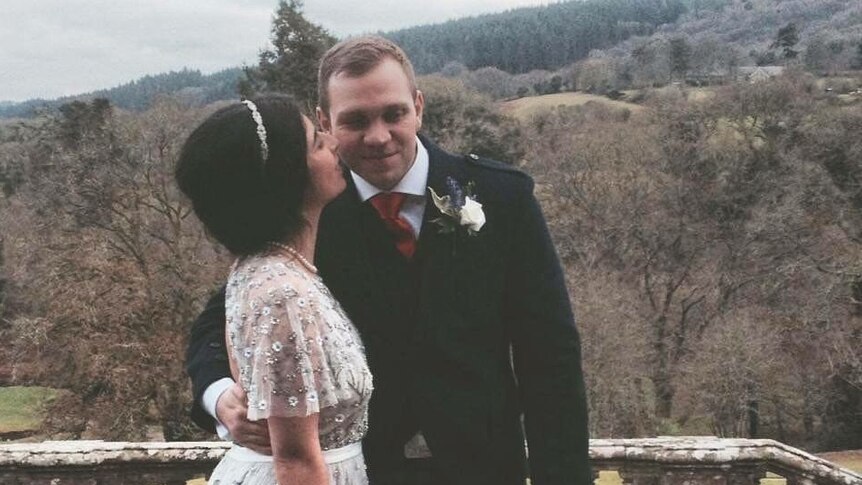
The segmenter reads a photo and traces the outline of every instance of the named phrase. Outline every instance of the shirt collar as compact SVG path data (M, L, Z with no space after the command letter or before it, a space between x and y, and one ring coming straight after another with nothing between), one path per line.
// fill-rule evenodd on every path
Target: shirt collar
M416 157L412 166L400 181L389 191L403 193L411 195L424 197L427 185L429 165L429 155L418 136L416 137L417 149ZM350 173L355 185L360 199L364 202L384 191L373 185L351 170Z

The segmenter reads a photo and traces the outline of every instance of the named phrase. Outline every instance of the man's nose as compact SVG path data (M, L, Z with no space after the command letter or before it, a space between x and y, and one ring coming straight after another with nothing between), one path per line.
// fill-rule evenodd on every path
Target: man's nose
M364 140L367 145L382 145L387 143L391 140L391 135L387 125L381 121L378 121L371 124L366 131L364 135Z

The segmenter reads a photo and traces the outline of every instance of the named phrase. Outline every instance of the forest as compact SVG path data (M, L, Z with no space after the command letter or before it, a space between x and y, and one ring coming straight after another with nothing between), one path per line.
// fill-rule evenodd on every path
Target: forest
M564 268L581 333L593 438L709 434L718 436L772 438L813 451L862 448L862 136L862 72L853 69L855 39L848 40L840 75L812 69L804 57L784 54L813 45L805 23L795 17L796 42L782 44L779 32L791 22L782 16L755 51L775 51L784 73L756 83L731 79L709 86L689 86L683 73L669 69L652 79L622 76L623 69L604 71L608 85L584 81L596 62L611 58L596 53L565 71L550 70L530 78L499 71L505 74L486 78L472 64L419 78L427 104L423 130L449 150L486 155L516 165L532 176ZM125 107L104 98L71 101L32 117L0 122L0 336L10 344L0 350L0 385L41 386L62 390L47 411L39 435L66 438L183 440L205 437L187 418L191 392L182 366L189 325L207 298L226 278L231 256L206 235L172 181L180 144L199 121L226 102L160 94L145 107ZM315 53L335 40L299 15L296 2L282 2L276 17L290 19L273 28L273 48L246 77L245 90L265 89L279 81L277 66L315 65L316 58L287 59L283 29L309 29ZM520 115L511 109L512 89L528 103L575 89L589 101L572 105L555 104ZM675 15L731 15L723 7L756 12L761 3L750 0L751 9L735 2L711 2ZM656 21L641 42L667 35ZM668 10L677 3L643 1L628 5L660 5ZM635 45L621 36L611 50ZM578 9L614 3L590 0ZM305 84L295 94L314 92Z

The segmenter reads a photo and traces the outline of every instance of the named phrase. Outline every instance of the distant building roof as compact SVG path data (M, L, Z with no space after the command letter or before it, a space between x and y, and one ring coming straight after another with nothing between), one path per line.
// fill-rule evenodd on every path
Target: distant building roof
M783 74L785 67L783 66L744 66L738 68L738 78L747 80L754 82L765 80Z

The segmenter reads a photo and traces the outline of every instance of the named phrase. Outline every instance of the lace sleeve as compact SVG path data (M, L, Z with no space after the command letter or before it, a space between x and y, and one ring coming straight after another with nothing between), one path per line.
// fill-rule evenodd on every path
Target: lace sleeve
M248 378L248 416L251 421L271 417L301 417L320 412L321 408L336 405L337 398L329 360L324 348L327 329L316 300L310 296L311 283L308 276L276 264L269 276L260 276L261 284L249 290L248 301L253 330L247 327L244 341L249 345L241 353L248 359L245 371Z

